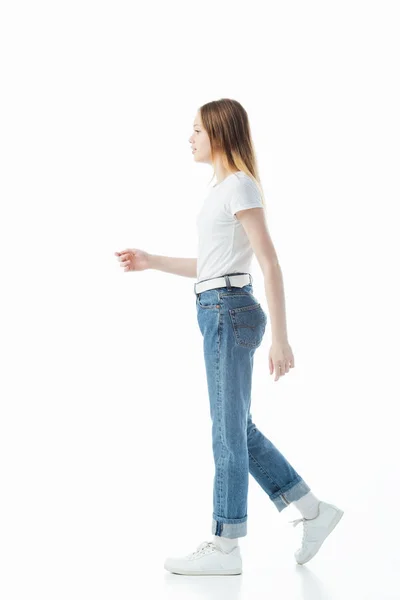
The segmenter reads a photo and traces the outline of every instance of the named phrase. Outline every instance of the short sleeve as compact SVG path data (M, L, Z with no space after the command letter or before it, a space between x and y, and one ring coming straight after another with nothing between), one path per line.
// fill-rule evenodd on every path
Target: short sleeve
M230 194L226 206L227 211L232 217L238 211L250 208L264 208L262 201L260 192L257 187L256 184L251 181L242 180L235 188Z

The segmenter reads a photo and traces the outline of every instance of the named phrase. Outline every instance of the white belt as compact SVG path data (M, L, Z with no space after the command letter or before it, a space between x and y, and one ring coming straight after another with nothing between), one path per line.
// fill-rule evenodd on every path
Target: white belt
M242 274L229 274L201 281L194 284L194 293L197 294L207 290L222 287L244 287L244 286L252 283L252 275L249 273L244 273Z

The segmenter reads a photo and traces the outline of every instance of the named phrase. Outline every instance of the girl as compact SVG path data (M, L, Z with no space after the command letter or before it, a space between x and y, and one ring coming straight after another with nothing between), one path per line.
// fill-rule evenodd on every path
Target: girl
M277 256L266 225L264 199L257 166L247 112L238 101L222 99L202 105L194 118L193 132L189 139L195 161L212 165L217 182L210 190L197 217L198 245L198 259L174 258L152 255L138 249L127 249L117 254L125 271L151 268L198 279L194 285L198 324L202 335L212 427L212 440L215 469L213 493L212 540L201 543L195 552L181 558L167 558L163 566L170 572L188 575L225 575L242 574L242 562L238 540L247 534L247 500L249 471L279 511L293 503L303 515L291 523L304 523L302 547L294 553L297 563L303 564L312 558L343 515L342 510L317 498L303 479L274 445L254 424L250 410L254 351L261 345L268 319L253 292L250 264L254 253L262 269L269 311L271 316L272 343L269 355L270 375L275 371L275 382L294 367L294 359L287 335L282 275Z

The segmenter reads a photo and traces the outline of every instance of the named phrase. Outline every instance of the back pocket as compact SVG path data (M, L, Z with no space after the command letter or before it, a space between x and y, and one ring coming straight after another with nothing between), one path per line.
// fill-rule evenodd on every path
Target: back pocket
M233 328L236 342L238 345L253 348L257 348L261 344L265 331L267 320L266 314L259 303L232 309L229 309L229 312Z

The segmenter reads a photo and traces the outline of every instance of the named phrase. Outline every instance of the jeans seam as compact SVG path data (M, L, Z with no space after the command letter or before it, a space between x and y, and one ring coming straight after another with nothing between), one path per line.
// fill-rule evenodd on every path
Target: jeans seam
M218 420L218 426L220 435L221 449L221 453L220 458L216 465L217 472L218 506L218 513L222 514L221 502L223 493L223 483L222 479L223 475L223 469L219 465L224 461L224 450L225 446L223 438L222 425L222 415L221 386L221 353L220 349L221 339L220 340L221 334L220 328L221 324L220 312L218 312L218 324L217 347L217 375L218 379L217 386L217 404L216 417ZM219 291L218 294L218 301L219 299Z
M265 477L269 479L270 482L279 488L280 487L277 483L277 482L272 479L267 472L265 472L263 468L254 457L249 450L248 453L249 455L253 461L257 466L261 472Z

